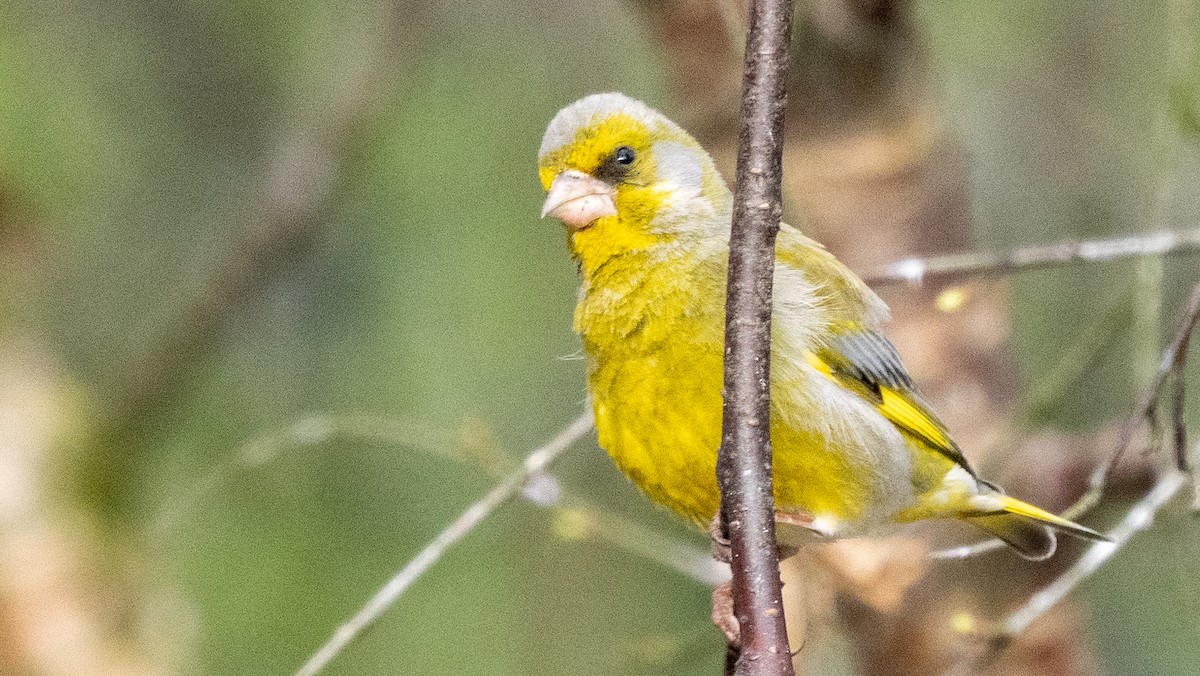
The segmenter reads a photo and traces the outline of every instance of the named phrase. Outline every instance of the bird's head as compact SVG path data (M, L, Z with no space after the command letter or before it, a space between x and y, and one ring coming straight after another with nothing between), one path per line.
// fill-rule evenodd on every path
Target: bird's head
M541 214L559 219L566 224L573 253L587 266L589 258L598 263L610 256L692 238L706 238L728 230L731 196L708 154L684 130L657 111L620 93L590 95L559 111L547 128L539 153L539 176L548 194Z

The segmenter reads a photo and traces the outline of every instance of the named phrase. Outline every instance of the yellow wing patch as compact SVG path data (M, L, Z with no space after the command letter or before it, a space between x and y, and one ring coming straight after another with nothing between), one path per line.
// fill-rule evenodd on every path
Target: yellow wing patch
M805 360L818 371L843 387L855 393L873 405L878 412L901 431L946 457L973 474L967 461L944 427L920 400L913 394L853 375L841 368L836 368L816 353L809 352Z
M809 352L805 355L807 363L827 377L833 380L833 374L830 366L813 352Z
M903 430L919 438L942 453L957 456L958 452L953 442L948 436L945 430L926 408L906 394L884 387L880 387L881 401L875 406L888 420Z

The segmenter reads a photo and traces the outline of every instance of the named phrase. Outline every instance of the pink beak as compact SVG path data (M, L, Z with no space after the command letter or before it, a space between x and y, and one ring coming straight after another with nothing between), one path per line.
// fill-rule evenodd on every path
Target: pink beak
M555 178L548 192L542 211L542 217L554 217L564 222L571 230L576 231L586 228L602 217L616 215L615 199L615 189L607 183L576 170L567 170Z

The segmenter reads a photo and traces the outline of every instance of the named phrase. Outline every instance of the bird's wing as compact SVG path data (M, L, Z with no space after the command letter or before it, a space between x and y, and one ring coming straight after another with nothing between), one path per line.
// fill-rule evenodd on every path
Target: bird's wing
M861 327L876 328L889 318L887 306L865 283L819 243L806 237L799 230L782 223L777 237L776 254L779 263L800 271L812 286L833 322L832 329L852 330Z
M882 415L898 429L933 450L945 456L974 475L968 462L943 425L919 396L893 345L880 333L867 330L835 333L826 345L809 354L808 362L832 380L866 400Z
M893 344L880 332L879 327L887 318L887 306L850 270L818 244L790 226L782 225L777 242L777 257L781 263L803 271L830 316L829 337L824 344L808 355L809 362L827 377L871 403L876 410L900 430L974 474L961 451L950 437L946 429L920 397Z

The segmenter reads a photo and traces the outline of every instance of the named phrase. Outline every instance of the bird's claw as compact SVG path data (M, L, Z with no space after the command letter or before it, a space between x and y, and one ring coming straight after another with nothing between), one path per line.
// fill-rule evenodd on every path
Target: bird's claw
M715 626L722 631L727 640L729 646L740 649L741 645L740 624L734 612L731 582L726 582L714 588L712 594L712 621Z
M728 564L732 561L731 543L727 536L719 514L710 521L709 532L712 544L712 557L718 561Z
M720 519L719 514L710 521L709 530L712 546L712 554L715 560L728 564L732 562L732 553L730 540L727 536ZM807 528L811 526L811 518L778 512L776 512L777 523L785 523L791 525L799 525ZM777 560L782 561L798 553L798 547L776 543Z

